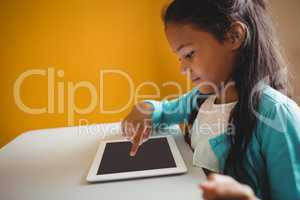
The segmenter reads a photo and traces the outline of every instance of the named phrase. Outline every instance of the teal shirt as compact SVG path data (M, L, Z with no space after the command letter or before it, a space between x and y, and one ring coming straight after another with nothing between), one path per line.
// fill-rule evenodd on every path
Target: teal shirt
M254 131L246 153L245 160L243 164L248 174L247 181L256 194L258 198L264 199L281 200L295 200L300 199L300 109L296 103L278 91L266 85L263 90L261 100L257 114L258 120L257 128ZM200 93L197 87L177 99L171 100L157 101L147 100L146 102L151 103L155 109L152 115L153 126L158 126L162 124L168 125L181 123L188 119L193 109L197 105L194 96ZM230 143L228 134L222 134L208 140L219 162L220 171L223 171L230 146Z

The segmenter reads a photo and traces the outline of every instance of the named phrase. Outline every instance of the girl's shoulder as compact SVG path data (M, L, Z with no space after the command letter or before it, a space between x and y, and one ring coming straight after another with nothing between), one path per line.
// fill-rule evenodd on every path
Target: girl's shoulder
M280 140L287 139L290 137L295 137L300 139L300 109L296 102L291 99L279 91L274 89L269 86L265 86L262 92L260 103L259 107L258 112L254 111L255 115L258 120L256 133L259 138L268 142L270 141L270 138Z
M264 114L265 114L269 113L273 111L274 112L280 108L281 108L281 111L285 111L287 112L292 111L292 112L296 111L296 112L300 111L299 108L298 104L293 100L281 92L275 89L268 85L265 85L262 90L262 91L259 108L259 113Z

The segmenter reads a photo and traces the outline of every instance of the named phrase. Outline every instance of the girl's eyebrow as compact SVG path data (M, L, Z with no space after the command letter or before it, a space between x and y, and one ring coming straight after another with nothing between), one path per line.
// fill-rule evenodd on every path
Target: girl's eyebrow
M191 45L191 43L186 43L188 44L182 44L178 47L176 51L178 52L183 48L187 46Z

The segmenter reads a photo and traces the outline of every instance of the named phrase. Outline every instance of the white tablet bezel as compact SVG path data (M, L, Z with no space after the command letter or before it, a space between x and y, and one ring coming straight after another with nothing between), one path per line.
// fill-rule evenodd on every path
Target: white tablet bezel
M149 177L166 175L177 174L181 174L187 172L187 168L175 142L174 138L170 135L166 135L162 136L153 136L149 138L166 138L168 142L169 146L175 162L177 167L159 169L155 169L138 171L127 172L115 173L109 174L97 175L97 173L100 163L102 159L104 150L107 143L111 143L129 141L125 139L115 140L111 140L103 141L101 142L97 152L93 161L87 177L86 180L89 182L97 182L114 180L118 180L136 178Z

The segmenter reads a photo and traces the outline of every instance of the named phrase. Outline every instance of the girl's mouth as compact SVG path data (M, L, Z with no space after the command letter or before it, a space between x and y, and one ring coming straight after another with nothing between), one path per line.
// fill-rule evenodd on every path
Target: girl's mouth
M197 78L193 78L192 81L194 83L199 83L201 79L200 77L195 77Z

